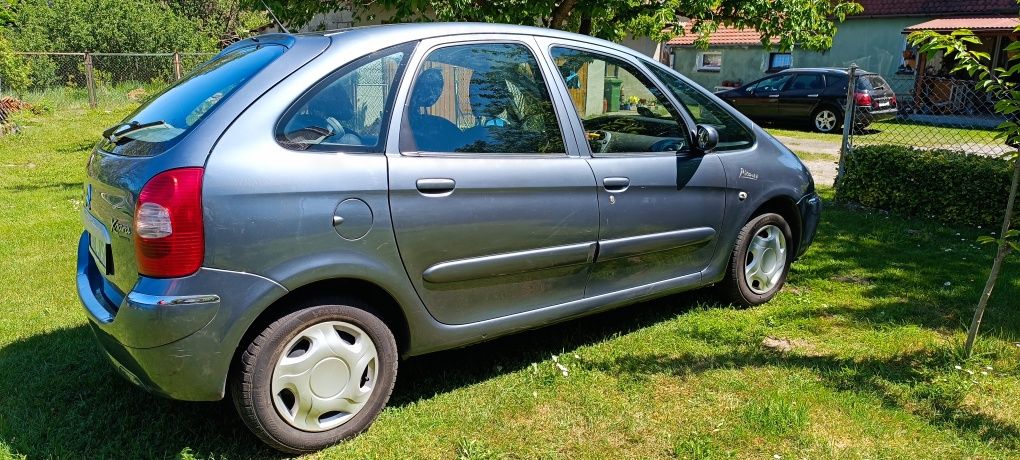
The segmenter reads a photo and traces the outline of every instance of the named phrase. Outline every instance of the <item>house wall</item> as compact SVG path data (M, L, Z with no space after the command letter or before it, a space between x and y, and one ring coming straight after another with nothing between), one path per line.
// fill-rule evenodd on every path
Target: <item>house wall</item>
M905 35L901 33L904 28L929 20L935 17L898 17L894 18L872 18L850 19L839 25L830 50L823 52L817 52L795 49L792 53L794 67L848 67L852 62L866 70L882 74L888 80L912 80L911 76L895 75L902 61L902 52L906 46ZM690 47L674 47L674 68L710 90L725 80L741 80L746 83L765 76L769 51L759 46L743 47L713 47L707 51L722 51L722 64L720 72L696 71L695 64L699 50Z
M617 42L620 44L637 51L655 60L659 60L661 51L664 47L662 44L647 37L629 37Z
M814 52L798 50L793 51L793 63L795 67L846 67L855 62L860 68L881 74L888 79L894 76L902 61L902 52L906 46L906 37L902 32L904 28L936 18L932 17L908 17L904 18L882 18L849 20L840 25L831 49L825 52Z
M674 48L674 68L700 85L710 90L719 85L724 81L742 80L744 84L764 75L767 54L761 46L757 47L716 47L703 50L690 47ZM722 62L719 71L700 71L696 69L697 56L703 51L722 52Z

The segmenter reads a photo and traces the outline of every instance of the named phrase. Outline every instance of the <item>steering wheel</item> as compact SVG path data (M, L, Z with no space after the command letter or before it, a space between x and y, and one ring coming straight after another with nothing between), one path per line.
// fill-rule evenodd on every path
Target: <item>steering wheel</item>
M660 152L667 152L672 151L674 152L682 150L687 146L684 140L679 138L668 138L655 142L650 148L651 151Z
M333 133L328 137L331 139L336 139L340 145L364 145L362 138L354 132L347 132L339 121L333 117L327 117L325 121L326 121ZM356 138L356 142L352 141Z

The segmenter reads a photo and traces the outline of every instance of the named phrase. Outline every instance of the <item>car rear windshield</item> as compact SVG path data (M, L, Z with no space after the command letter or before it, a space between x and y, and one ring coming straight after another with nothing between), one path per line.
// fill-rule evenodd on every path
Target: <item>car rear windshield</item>
M284 52L286 48L280 45L255 45L236 49L220 55L205 63L174 85L164 91L130 115L119 125L113 127L105 133L108 138L103 148L116 154L128 156L150 156L159 154L168 149L236 90Z
M888 89L888 84L880 75L863 75L857 79L857 89L860 91L873 90Z

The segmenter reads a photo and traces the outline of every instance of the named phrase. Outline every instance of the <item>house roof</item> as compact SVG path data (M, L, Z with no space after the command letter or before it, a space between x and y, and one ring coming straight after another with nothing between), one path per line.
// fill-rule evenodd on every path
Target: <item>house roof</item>
M1016 0L854 0L863 6L863 12L855 17L898 16L942 16L1011 14L1016 15L1017 11L1017 5Z
M719 27L719 29L710 36L708 44L714 46L761 45L761 34L755 30L751 29L740 29L725 27ZM699 36L691 31L689 26L685 26L684 29L685 34L674 38L668 41L666 45L675 46L692 46ZM772 43L779 43L779 38L773 38Z
M1009 17L993 17L971 18L950 18L936 19L910 26L904 29L904 33L908 33L916 31L931 30L941 32L947 32L959 29L970 29L976 31L1011 31L1020 25L1020 18L1014 16Z

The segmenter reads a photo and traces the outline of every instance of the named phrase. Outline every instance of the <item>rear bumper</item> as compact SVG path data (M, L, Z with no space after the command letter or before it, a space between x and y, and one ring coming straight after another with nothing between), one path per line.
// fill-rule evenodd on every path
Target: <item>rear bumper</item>
M812 192L801 199L797 204L801 217L801 235L800 242L797 253L798 257L804 254L812 243L814 239L821 216L822 204L820 197L816 193Z
M129 293L123 294L104 279L89 252L88 232L79 239L76 278L78 293L98 342L117 370L129 380L150 391L173 399L203 401L219 400L223 397L229 366L242 331L235 330L239 319L259 299L279 299L287 290L269 280L255 275L204 268L189 277L170 279L156 279L141 277Z
M885 121L896 117L898 113L898 107L892 107L884 109L878 110L873 110L869 108L865 108L859 112L858 121L861 124L869 124L873 122Z

